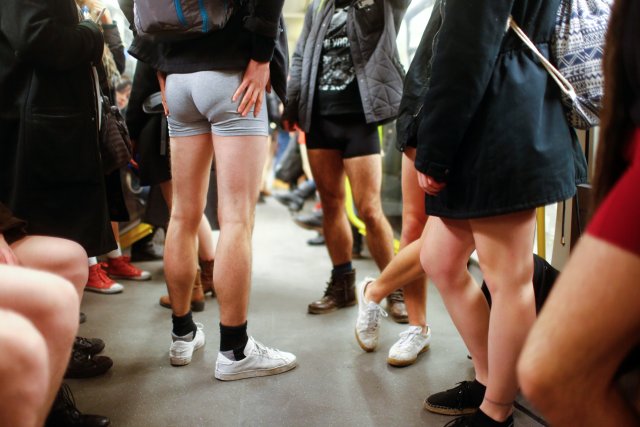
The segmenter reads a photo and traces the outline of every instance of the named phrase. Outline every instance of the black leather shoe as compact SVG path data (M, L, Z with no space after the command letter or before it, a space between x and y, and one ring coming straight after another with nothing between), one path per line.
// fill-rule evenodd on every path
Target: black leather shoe
M113 361L109 357L103 356L91 356L80 351L74 349L68 366L64 376L66 378L88 378L101 375L108 371L113 366Z
M74 350L85 354L91 356L95 355L99 353L104 349L105 345L104 341L98 338L90 338L76 337L73 347Z
M68 385L63 383L55 399L51 410L45 423L45 427L106 427L110 425L110 419L104 416L83 414L77 409L74 398Z
M316 187L315 182L310 180L304 182L294 190L287 192L274 194L274 197L281 203L288 207L292 211L301 211L305 201L315 195Z
M305 229L313 230L318 232L322 231L323 214L321 210L317 210L308 214L302 214L294 217L294 222L299 226Z
M87 318L86 314L82 312L80 312L79 317L79 323L82 324L86 322Z

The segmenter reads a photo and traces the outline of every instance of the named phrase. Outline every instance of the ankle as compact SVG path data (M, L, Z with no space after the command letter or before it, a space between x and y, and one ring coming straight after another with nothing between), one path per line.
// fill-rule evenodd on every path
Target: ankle
M364 296L365 302L373 302L379 305L384 297L380 295L376 292L377 285L376 287L377 281L374 280L365 285L364 290Z
M485 396L485 397L480 407L480 411L487 417L491 418L493 421L501 423L506 421L513 413L513 402L502 402L490 399Z

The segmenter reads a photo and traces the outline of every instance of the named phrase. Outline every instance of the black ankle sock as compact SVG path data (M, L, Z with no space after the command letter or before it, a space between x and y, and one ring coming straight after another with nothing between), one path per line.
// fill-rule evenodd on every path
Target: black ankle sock
M172 315L173 329L173 334L177 336L182 337L189 334L189 333L193 332L193 339L197 331L197 328L193 320L191 311L183 316L177 317L179 316Z
M246 357L243 351L248 341L247 328L247 321L243 324L238 326L226 326L220 323L220 331L221 335L220 346L220 352L224 354L229 359L231 355L237 361L242 360Z
M511 427L513 424L513 416L511 415L505 420L501 422L495 420L485 414L482 410L478 409L473 416L473 425L480 427Z
M336 276L343 275L343 274L351 272L353 270L352 263L350 260L349 262L338 265L334 265L333 268L332 272L332 276Z

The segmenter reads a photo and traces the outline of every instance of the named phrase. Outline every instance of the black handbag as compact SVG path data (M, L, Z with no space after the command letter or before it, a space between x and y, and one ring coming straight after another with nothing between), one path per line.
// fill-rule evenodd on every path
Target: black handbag
M102 96L102 115L100 133L100 149L103 169L103 173L106 175L128 164L132 157L132 146L125 120L116 106L112 105L108 97Z

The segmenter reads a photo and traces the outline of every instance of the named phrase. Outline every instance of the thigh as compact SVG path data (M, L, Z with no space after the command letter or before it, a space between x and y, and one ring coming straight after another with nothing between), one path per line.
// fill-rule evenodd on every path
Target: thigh
M341 153L337 150L327 149L308 149L308 156L315 183L323 203L331 203L331 206L326 206L329 208L335 204L344 202L345 194L345 177L344 166Z
M213 154L213 148L211 135L207 129L207 133L193 136L177 137L171 137L171 148L172 190L171 217L184 216L199 220L204 210L205 203L208 187L210 170Z
M533 260L532 256L535 225L535 209L487 218L475 219L469 221L478 255L480 267L490 289L499 283L493 278L508 275L512 277L526 278L530 281L533 276Z
M227 137L215 135L214 140L218 194L218 216L221 226L230 222L244 222L251 219L257 200L261 182L262 172L268 149L268 140L266 136L237 136Z

